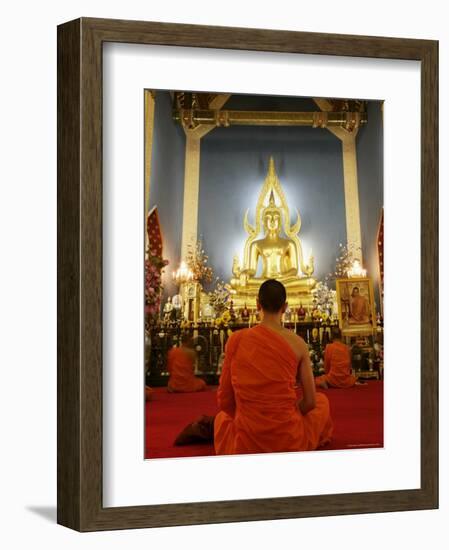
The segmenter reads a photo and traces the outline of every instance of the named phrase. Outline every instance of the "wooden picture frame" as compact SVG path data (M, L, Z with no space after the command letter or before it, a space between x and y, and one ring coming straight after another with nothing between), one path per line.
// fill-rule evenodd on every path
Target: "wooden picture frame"
M395 511L429 509L438 507L438 317L438 45L436 41L310 33L83 18L58 26L58 433L58 523L80 531L150 527ZM102 146L102 46L104 42L168 45L210 48L410 60L421 61L421 407L421 488L417 489L228 501L105 508L102 501Z
M373 284L371 278L367 277L358 277L356 278L336 279L336 285L337 299L339 315L339 326L343 336L372 335L375 331L377 326ZM350 313L350 300L349 296L345 297L346 293L356 287L360 289L360 293L368 296L367 310L367 319L366 323L363 322L351 324L347 317Z

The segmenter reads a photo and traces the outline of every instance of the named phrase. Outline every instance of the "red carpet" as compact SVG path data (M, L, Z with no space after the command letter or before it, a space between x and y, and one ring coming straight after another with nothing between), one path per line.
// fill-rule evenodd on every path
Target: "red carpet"
M214 455L213 444L174 447L173 442L178 433L189 423L202 414L213 415L217 412L216 403L216 387L209 387L203 392L184 394L169 394L164 387L154 389L152 402L146 403L146 458L160 458ZM329 398L334 426L333 440L324 450L372 447L383 447L383 382L369 381L367 385L346 389L331 389L323 391Z

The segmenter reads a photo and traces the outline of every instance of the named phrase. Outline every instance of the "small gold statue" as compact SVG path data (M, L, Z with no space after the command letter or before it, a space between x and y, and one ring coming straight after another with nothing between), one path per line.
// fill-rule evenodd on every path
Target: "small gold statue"
M163 309L164 319L164 321L170 321L172 318L172 313L174 309L171 299L170 295Z

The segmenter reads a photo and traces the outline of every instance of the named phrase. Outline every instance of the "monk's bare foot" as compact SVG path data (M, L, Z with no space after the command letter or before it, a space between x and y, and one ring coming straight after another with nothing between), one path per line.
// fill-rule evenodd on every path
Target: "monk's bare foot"
M214 441L214 417L205 415L201 415L197 420L187 425L177 437L174 442L175 446L189 445L197 443L209 443Z
M319 387L324 389L328 389L329 387L329 386L326 381L322 381L324 382L319 383Z
M368 383L364 381L357 381L356 380L355 385L368 385Z

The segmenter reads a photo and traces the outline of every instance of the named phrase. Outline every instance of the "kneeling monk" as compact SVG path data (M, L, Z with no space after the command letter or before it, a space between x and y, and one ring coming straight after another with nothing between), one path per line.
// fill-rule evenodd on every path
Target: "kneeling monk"
M257 306L262 319L260 324L252 328L237 331L228 339L218 393L219 411L214 420L214 443L216 454L232 454L313 450L331 440L332 428L328 399L324 394L316 393L307 346L299 336L282 327L281 320L287 306L285 286L275 280L267 280L260 286ZM295 386L298 380L302 385L303 397L298 401Z
M341 340L341 330L337 327L333 327L331 335L332 337L332 343L328 344L325 349L324 366L325 370L325 374L316 378L315 382L318 387L329 388L327 387L344 388L353 387L356 383L356 378L351 373L351 356L349 347L344 344Z
M172 348L168 354L168 369L170 376L167 388L169 392L195 392L204 390L206 386L205 381L194 376L195 351L192 346L193 344L191 336L184 335L181 340L181 346L177 348Z

